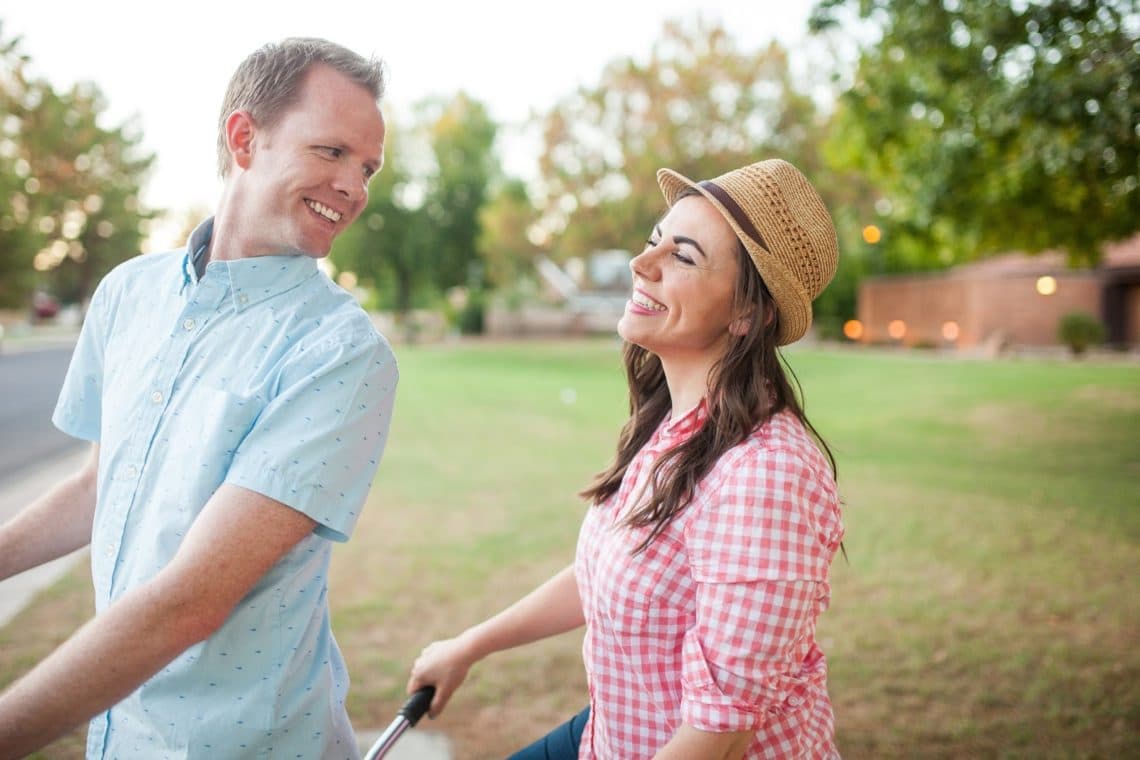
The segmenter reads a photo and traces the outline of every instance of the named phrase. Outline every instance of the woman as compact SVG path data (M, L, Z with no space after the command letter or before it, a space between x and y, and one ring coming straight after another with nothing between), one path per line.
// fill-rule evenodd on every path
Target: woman
M634 290L617 328L624 341L631 410L613 462L582 494L592 503L581 528L575 563L512 606L455 638L427 646L413 667L408 689L436 684L432 715L439 714L472 665L486 655L586 625L583 652L590 692L589 708L515 758L685 758L836 758L824 656L815 642L816 622L829 601L829 567L843 536L831 454L823 455L775 350L800 338L811 323L811 302L831 280L837 264L836 233L824 204L803 174L783 160L766 160L698 184L666 168L657 174L669 208L632 264Z

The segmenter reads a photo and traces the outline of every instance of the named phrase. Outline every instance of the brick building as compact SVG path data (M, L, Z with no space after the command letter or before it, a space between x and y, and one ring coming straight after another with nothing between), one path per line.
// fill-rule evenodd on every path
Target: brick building
M859 341L872 343L924 344L968 348L988 343L1034 346L1056 344L1058 323L1063 315L1079 310L1100 318L1105 325L1110 344L1140 347L1140 234L1123 242L1107 246L1101 265L1094 269L1069 269L1064 253L1052 251L1031 255L1011 253L963 265L943 272L871 277L861 283L858 294Z

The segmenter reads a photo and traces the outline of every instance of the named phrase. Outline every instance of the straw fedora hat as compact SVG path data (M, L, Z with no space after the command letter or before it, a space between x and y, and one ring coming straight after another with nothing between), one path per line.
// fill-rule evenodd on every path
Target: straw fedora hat
M657 173L657 179L670 208L682 192L690 188L700 193L723 215L745 247L774 300L779 314L778 345L787 345L801 338L810 326L812 319L811 303L824 289L834 276L838 261L838 246L834 224L819 194L800 171L784 160L768 159L728 172L710 181L695 182L670 169L662 168Z

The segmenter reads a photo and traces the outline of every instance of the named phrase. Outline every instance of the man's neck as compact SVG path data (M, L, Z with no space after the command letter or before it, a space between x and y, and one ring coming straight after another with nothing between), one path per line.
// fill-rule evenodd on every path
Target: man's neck
M243 238L240 230L249 228L240 223L240 211L234 208L224 194L215 214L213 232L208 249L204 257L206 261L217 261L234 260L248 257L255 254L243 250Z

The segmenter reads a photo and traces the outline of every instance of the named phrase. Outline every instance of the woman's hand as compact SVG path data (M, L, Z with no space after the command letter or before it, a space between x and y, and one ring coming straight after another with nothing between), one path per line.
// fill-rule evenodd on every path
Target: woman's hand
M478 658L472 652L463 635L459 637L433 642L424 648L414 663L407 686L407 693L411 694L423 686L434 686L436 691L429 710L429 717L434 718L441 714L453 693L463 682L470 668Z
M437 689L429 711L430 718L438 717L453 693L462 683L472 665L486 656L578 628L584 624L583 612L572 565L568 566L553 577L500 613L468 629L455 638L437 641L424 648L414 664L407 686L409 694L424 686L432 685Z

